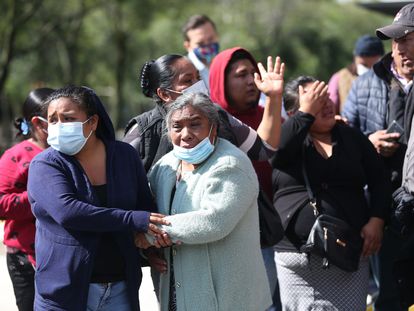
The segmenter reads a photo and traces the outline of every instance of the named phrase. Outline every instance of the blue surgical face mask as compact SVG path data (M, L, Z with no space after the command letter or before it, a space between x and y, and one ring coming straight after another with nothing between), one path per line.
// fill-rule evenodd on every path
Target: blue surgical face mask
M173 144L173 153L176 158L182 161L192 164L200 164L209 157L214 150L214 145L210 141L210 136L212 129L212 125L210 129L209 135L193 148L184 148Z
M90 133L86 139L83 134L83 124L89 121L89 119L84 122L72 122L49 124L48 127L48 136L47 143L54 149L68 155L74 155L81 151L88 139L92 135L93 129Z
M209 92L203 80L200 80L185 89L181 91L177 91L169 89L165 89L167 90L174 93L181 94L189 94L202 93L209 97Z
M217 42L206 45L200 46L196 48L193 49L194 54L196 55L198 59L204 61L208 64L210 64L213 58L218 54L219 48L219 44L220 43Z

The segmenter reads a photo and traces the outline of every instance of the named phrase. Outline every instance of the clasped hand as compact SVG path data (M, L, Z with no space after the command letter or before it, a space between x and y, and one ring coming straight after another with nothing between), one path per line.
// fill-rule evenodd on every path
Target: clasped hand
M165 219L165 215L157 213L150 213L150 222L148 226L147 234L148 234L154 237L153 245L148 241L144 233L135 233L135 245L140 248L145 249L149 247L154 246L158 248L171 246L173 243L170 238L168 234L159 227L159 225L170 225L169 221Z

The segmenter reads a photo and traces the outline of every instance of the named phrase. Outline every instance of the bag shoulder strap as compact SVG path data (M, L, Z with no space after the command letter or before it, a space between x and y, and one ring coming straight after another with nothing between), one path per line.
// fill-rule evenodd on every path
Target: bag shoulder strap
M316 202L316 198L311 188L309 178L306 170L305 155L305 143L303 143L302 146L302 172L306 187L308 195L310 200L309 202L313 209L314 215L317 216L318 216L320 212L318 211Z

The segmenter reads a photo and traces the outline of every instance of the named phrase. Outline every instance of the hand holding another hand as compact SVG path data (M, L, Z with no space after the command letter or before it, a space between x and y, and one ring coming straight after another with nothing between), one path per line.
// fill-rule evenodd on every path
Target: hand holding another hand
M134 238L135 246L142 249L146 249L152 246L152 245L146 238L144 233L140 233L136 232Z
M165 218L165 215L157 213L151 213L150 216L150 222L149 224L147 233L155 237L157 235L164 233L158 225L168 225L171 223L163 218Z
M153 245L158 248L171 246L173 243L169 235L162 230L159 225L170 225L169 221L165 219L165 215L157 213L151 213L150 218L150 224L149 224L147 233L153 236L154 238Z

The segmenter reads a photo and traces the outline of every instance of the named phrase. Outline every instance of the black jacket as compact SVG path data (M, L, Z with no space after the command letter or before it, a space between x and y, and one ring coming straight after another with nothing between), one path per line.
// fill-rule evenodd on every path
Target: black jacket
M129 121L126 127L123 141L132 145L139 153L147 172L161 157L173 149L171 141L169 140L165 121L164 119L167 113L165 107L157 104L156 107L149 111L135 117ZM237 141L232 130L228 117L227 112L217 105L216 106L219 116L219 121L218 136L226 139L237 146Z
M274 200L275 205L278 197L278 191L294 186L305 186L302 170L302 164L304 160L312 190L315 194L320 206L325 213L341 218L358 231L366 224L370 217L386 218L391 199L389 182L384 174L384 169L379 157L370 141L358 131L347 126L338 124L331 130L333 146L332 156L325 160L316 150L308 135L309 130L314 121L314 117L309 114L298 112L282 125L282 138L278 149L272 159ZM371 201L369 205L365 198L364 189L367 184ZM308 221L312 224L314 220L313 212L309 208L307 215L312 218ZM278 245L279 249L292 248L283 243Z

